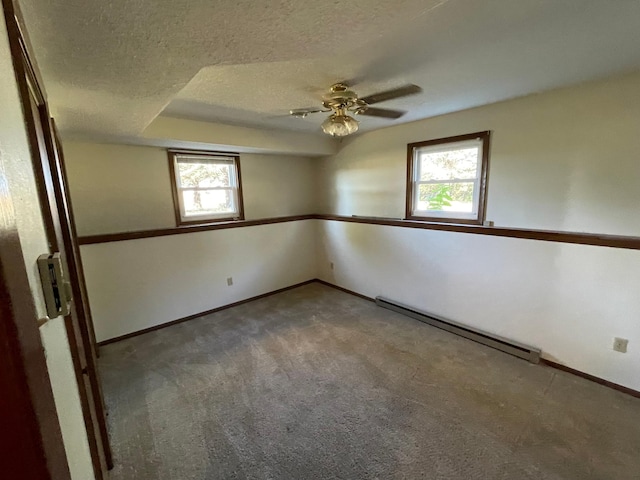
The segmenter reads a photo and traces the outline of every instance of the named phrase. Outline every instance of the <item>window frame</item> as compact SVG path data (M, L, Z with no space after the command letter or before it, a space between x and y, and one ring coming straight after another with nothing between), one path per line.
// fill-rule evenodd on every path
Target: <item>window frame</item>
M483 131L473 133L430 140L407 144L407 171L405 220L412 220L445 223L472 224L481 225L485 222L486 208L486 194L488 179L490 139L490 131ZM476 218L460 218L446 212L442 215L433 215L429 216L419 215L414 215L414 203L416 192L414 187L418 183L413 179L416 166L416 157L415 152L418 148L459 143L472 140L480 140L482 151L480 166L480 172L476 179L478 190L478 209ZM447 183L443 181L438 183Z
M239 153L237 153L178 149L168 149L169 169L175 217L177 226L187 226L211 224L234 221L241 221L245 219L244 212L240 159ZM235 168L235 173L237 186L232 188L236 197L238 211L236 215L226 216L200 216L190 219L183 214L182 195L182 189L179 185L179 176L177 171L178 159L179 156L204 157L219 157L232 160Z

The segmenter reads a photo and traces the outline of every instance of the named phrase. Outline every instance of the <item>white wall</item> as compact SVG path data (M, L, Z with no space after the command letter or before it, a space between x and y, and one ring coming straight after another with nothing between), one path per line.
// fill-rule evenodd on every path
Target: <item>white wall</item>
M98 339L104 340L220 306L318 276L370 296L382 295L493 333L542 348L544 356L577 369L639 390L640 378L635 370L640 356L639 308L638 304L640 252L608 248L316 220L84 246L82 251ZM304 213L327 213L398 217L404 216L406 143L483 130L493 131L487 216L499 226L640 235L640 158L640 134L640 74L634 74L541 94L381 130L346 139L339 154L324 159L304 160L243 156L243 176L247 218ZM101 185L103 168L113 172L130 168L126 163L105 167L110 152L124 147L65 144L70 171L72 196L81 234L141 229L133 214L127 228L115 223L136 210L129 202L121 204L116 213L102 212L99 197L90 192ZM614 335L630 339L627 355L611 351ZM154 150L162 167L166 174L166 159L162 150ZM226 287L227 276L234 276L235 287ZM319 202L304 199L317 190ZM82 165L84 161L102 163L93 167ZM335 262L335 271L328 270L329 262ZM167 187L166 202L172 201Z
M194 233L82 246L81 251L97 340L102 341L212 309L315 278L316 272L315 249L316 229L315 220L300 221ZM227 277L233 277L233 286L227 286Z
M640 251L503 238L458 233L325 221L321 222L318 258L320 277L369 296L381 295L508 338L542 348L544 357L631 388L640 389ZM407 143L486 130L492 130L487 218L500 226L616 234L640 236L640 134L640 73L545 93L367 133L347 140L338 154L320 162L319 171L320 213L393 217L404 217ZM612 351L614 336L630 339L628 354ZM335 271L328 270L328 262L335 262Z
M164 228L171 228L176 226L166 149L161 148L107 144L64 142L63 146L74 213L79 236ZM245 218L250 219L314 213L316 208L314 159L306 157L277 155L241 154L241 167L245 213Z
M86 246L81 247L84 268L97 338L101 341L204 311L314 278L315 269L314 222L306 221L171 236ZM65 142L64 151L72 203L79 236L176 227L166 149L151 147ZM314 160L307 157L254 154L241 154L241 164L245 219L255 219L316 213L316 185ZM228 276L234 277L234 286L228 287L225 281Z
M500 226L630 235L640 236L640 189L638 185L640 178L640 72L606 80L517 99L379 130L346 139L339 154L320 161L320 213L396 217L404 217L407 143L488 130L492 130L487 207L487 219Z
M320 220L319 259L319 278L372 297L380 295L437 315L542 349L543 357L640 391L640 294L640 251L436 231ZM628 353L623 354L612 351L613 337L622 337L630 340ZM333 272L329 267L330 262L335 263Z
M49 251L39 203L23 117L12 65L5 22L0 20L0 72L0 103L2 110L0 117L0 150L14 203L19 235L33 299L38 317L44 317L46 310L37 271L36 260L39 255ZM40 331L45 350L48 369L71 475L74 480L94 479L93 471L75 376L63 319L59 317L48 322Z

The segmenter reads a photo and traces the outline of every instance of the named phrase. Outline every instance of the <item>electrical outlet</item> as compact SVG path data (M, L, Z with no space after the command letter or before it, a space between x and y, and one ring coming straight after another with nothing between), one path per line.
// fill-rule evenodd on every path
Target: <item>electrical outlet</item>
M628 343L628 339L619 338L615 337L614 340L613 346L613 350L622 353L626 353L627 351Z
M233 279L232 277L228 277L227 280L227 284L228 286L232 286L233 284Z
M334 270L334 264L332 261L330 264L330 269L333 270Z

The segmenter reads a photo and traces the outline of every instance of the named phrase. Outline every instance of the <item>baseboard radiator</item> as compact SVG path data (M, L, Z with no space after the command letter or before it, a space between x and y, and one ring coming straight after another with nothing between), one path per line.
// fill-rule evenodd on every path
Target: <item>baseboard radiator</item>
M505 339L441 317L430 313L420 311L410 307L379 296L374 300L378 306L382 307L418 320L422 322L468 339L482 344L526 360L535 364L539 363L541 351L536 348L518 343L511 340Z

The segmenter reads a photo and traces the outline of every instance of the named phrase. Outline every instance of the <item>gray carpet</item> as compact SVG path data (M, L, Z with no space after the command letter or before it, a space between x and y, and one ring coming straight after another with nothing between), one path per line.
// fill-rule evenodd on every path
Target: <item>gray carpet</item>
M312 284L101 348L100 364L116 465L111 480L270 479L583 479L640 479L640 400L551 368L534 365L375 306L369 302L319 284Z

